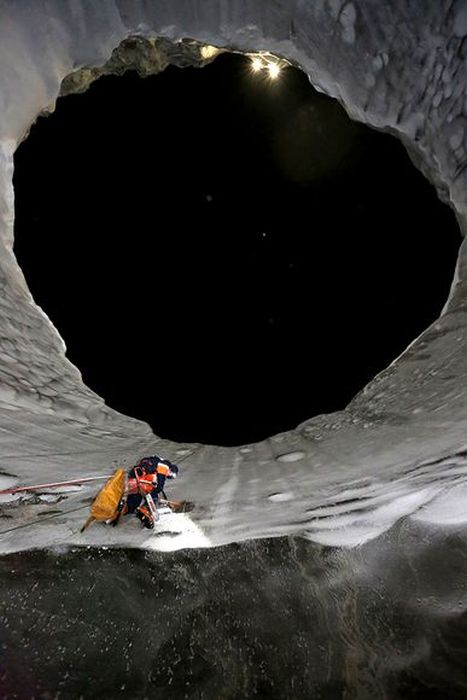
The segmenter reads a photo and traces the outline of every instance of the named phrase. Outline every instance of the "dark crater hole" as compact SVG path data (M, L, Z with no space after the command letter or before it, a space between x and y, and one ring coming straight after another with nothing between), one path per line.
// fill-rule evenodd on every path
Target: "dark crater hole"
M250 72L248 58L225 54L204 69L173 67L144 80L134 72L98 79L85 94L59 98L54 114L38 120L15 156L16 235L15 251L36 302L46 311L66 342L68 358L81 370L85 383L118 411L147 421L158 435L175 440L232 445L255 441L292 427L314 415L341 409L379 371L386 367L439 313L449 293L460 237L453 212L438 200L434 189L413 165L399 140L351 121L337 102L316 92L301 71L287 67L276 82Z

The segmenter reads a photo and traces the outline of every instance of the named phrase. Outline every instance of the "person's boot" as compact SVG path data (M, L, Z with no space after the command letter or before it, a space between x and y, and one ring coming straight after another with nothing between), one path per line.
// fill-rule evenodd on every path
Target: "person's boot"
M144 527L150 529L154 529L154 522L152 517L148 509L144 506L139 506L136 510L136 515L140 520Z

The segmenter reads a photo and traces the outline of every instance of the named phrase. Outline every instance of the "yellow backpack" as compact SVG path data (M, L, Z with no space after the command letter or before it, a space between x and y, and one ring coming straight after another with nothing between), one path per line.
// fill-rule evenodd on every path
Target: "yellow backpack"
M118 469L108 480L98 493L91 505L91 513L87 520L81 529L81 532L94 521L103 521L112 520L116 515L118 505L125 491L125 469Z

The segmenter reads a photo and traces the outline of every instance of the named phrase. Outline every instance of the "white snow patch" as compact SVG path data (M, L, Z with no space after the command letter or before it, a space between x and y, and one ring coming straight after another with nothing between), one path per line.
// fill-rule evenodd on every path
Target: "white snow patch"
M306 455L306 453L302 451L294 451L292 452L285 453L276 457L277 461L281 462L288 463L299 461L303 459Z
M439 489L435 487L429 487L418 491L399 495L395 493L391 499L381 505L363 512L355 511L340 512L333 517L329 516L322 520L311 521L309 528L305 531L304 536L309 539L318 543L330 546L351 547L363 544L387 530L402 517L410 515L429 502L435 497Z
M443 525L455 525L467 523L467 485L462 484L451 488L436 497L429 503L425 505L419 510L411 516L414 520L422 522L428 522Z
M268 500L272 502L285 502L293 499L293 494L289 492L283 492L285 493L278 492L280 493L275 493L268 496Z
M142 548L147 549L167 552L187 548L203 548L211 546L211 542L199 526L195 524L187 514L173 514L169 517L164 518L163 523L158 524L151 535L141 544ZM161 532L162 527L165 529Z

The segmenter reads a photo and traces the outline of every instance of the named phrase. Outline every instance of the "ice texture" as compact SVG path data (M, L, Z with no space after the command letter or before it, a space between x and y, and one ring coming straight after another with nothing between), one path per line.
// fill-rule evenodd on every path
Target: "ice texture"
M467 225L466 118L466 4L461 1L365 0L263 1L257 0L103 0L94 3L89 0L0 0L0 376L0 472L24 484L104 474L116 466L128 466L145 454L157 452L182 462L183 476L172 489L173 497L189 497L197 506L186 520L174 518L173 530L159 548L197 547L272 536L302 535L317 543L353 547L386 532L402 516L412 516L439 527L461 527L465 522L465 489L467 482L467 247L463 242L450 294L441 316L341 412L310 419L293 430L252 445L235 448L174 444L154 436L147 425L115 412L83 384L79 371L66 359L64 343L42 310L36 306L12 252L14 224L13 154L39 114L52 111L64 79L86 68L88 77L111 59L113 51L128 37L161 38L176 48L184 38L240 52L270 51L300 66L317 89L339 100L352 118L399 136L416 164L436 186L441 197L455 209L463 234ZM48 504L12 503L0 530L0 552L53 544L122 544L153 548L160 545L126 527L116 533L95 525L81 536L78 531L94 489L89 485L56 504L58 516L40 516ZM33 521L34 528L15 528Z

